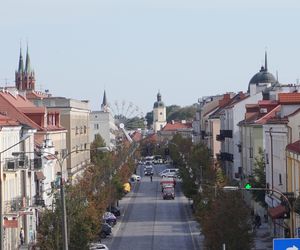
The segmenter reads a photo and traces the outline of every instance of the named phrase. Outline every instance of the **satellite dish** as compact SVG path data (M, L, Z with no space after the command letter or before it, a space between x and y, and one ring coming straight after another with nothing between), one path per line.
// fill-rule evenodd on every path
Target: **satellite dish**
M122 130L124 128L124 124L122 123L120 123L119 126Z

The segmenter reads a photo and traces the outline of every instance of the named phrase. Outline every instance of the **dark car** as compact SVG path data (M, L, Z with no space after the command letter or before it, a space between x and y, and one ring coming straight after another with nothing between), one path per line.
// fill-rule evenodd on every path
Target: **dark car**
M162 194L163 196L164 201L166 199L174 199L175 197L175 193L174 188L165 187L163 190L163 194Z
M111 234L112 232L112 228L108 223L104 223L101 225L100 236L101 238L105 238Z
M144 175L146 176L150 176L154 174L153 167L151 166L146 166L144 170Z
M120 209L114 206L111 206L107 208L107 211L110 212L116 216L120 216L121 214Z

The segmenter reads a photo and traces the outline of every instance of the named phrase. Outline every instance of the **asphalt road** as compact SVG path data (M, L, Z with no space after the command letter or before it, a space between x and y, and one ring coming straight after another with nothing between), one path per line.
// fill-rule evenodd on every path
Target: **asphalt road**
M163 200L161 194L160 183L160 177L156 174L166 167L163 165L155 165L154 172L153 182L150 182L150 177L143 175L143 167L139 167L137 173L142 176L141 182L136 184L133 190L120 201L120 205L122 209L122 215L118 223L113 230L113 236L102 241L112 250L161 250L180 249L193 250L200 249L196 239L199 232L195 227L195 223L192 219L189 210L188 200L183 195L180 190L180 182L176 187L176 195L175 200Z

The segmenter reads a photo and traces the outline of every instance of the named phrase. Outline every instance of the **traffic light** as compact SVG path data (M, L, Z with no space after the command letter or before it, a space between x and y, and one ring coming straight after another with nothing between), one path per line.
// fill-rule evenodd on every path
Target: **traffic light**
M252 187L253 186L249 183L246 183L244 186L245 189L250 190Z

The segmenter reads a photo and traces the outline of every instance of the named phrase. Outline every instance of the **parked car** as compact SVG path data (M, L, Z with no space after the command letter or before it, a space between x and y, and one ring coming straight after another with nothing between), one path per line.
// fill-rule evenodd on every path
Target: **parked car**
M112 231L112 227L107 223L102 223L101 225L100 236L101 238L105 238L110 235L111 235Z
M120 209L114 206L111 206L107 208L107 211L112 213L116 216L120 216L121 215L120 210Z
M105 250L109 250L109 249L105 244L99 243L91 243L89 247L90 250L95 250L100 249Z
M130 192L131 190L131 186L129 182L125 183L123 185L123 192L126 194Z
M163 177L164 177L172 175L174 177L176 177L179 171L179 169L171 168L167 169L166 169L159 173L160 176Z
M105 212L103 216L103 218L104 222L105 222L112 226L116 225L117 221L117 219L115 215L113 213L109 212Z
M173 199L175 198L175 194L174 187L164 187L163 190L163 197L164 201L166 199Z
M137 181L138 183L141 179L141 176L134 174L131 176L131 181L133 182Z

